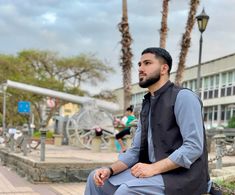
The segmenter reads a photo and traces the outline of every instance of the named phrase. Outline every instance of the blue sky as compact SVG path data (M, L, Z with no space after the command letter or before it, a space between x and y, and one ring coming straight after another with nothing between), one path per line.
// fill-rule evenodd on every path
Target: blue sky
M102 83L97 87L86 85L81 86L85 89L90 90L91 93L96 93L105 89L114 89L122 86L122 80L121 69L119 65L120 51L120 43L121 36L117 26L121 19L122 0L17 0L0 0L0 53L9 54L15 54L19 51L25 49L42 49L56 51L62 56L70 56L77 55L81 53L93 53L100 59L106 62L111 66L115 68L116 73L107 78L107 82ZM204 39L202 60L203 62L227 55L235 52L235 24L234 26L235 14L234 9L235 5L235 1L229 0L201 0L200 6L198 10L199 15L203 6L210 17L207 29L203 34ZM145 48L151 46L159 46L159 33L161 18L162 0L128 0L128 7L130 32L134 41L132 45L133 55L133 69L132 79L133 83L138 81L137 63L139 59L141 51ZM176 69L180 47L180 42L186 22L189 5L189 0L171 0L169 6L169 11L168 26L169 30L167 42L167 49L172 55L174 61L173 70L177 70ZM199 32L196 24L192 33L192 41L186 63L189 66L197 64L198 60L199 46Z

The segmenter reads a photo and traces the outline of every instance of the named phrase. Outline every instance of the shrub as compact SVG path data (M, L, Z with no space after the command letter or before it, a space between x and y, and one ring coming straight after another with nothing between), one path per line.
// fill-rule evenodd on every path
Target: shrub
M228 128L235 128L235 116L234 116L231 118L230 119L228 123Z
M42 133L38 130L36 130L35 132L34 130L33 138L40 138L41 134ZM52 131L47 131L46 136L46 138L53 138L54 134Z
M232 195L235 190L235 181L230 181L220 180L216 180L215 183L216 183L220 186L221 186L223 193L223 195Z

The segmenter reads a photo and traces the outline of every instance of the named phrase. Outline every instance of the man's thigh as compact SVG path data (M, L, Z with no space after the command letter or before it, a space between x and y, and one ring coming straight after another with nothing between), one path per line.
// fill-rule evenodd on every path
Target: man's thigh
M118 187L119 186L115 186L111 184L108 180L105 181L103 186L101 187L96 186L96 185L93 178L94 178L95 171L92 171L89 175L87 181L85 192L85 194L83 195L113 195L116 190Z
M125 184L123 184L116 190L114 195L146 195L144 194L149 195L164 195L164 191L155 186L129 186Z

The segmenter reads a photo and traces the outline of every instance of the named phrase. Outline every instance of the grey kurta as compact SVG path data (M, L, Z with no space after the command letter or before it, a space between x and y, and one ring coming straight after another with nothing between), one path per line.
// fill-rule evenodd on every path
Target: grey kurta
M181 166L186 168L190 168L191 164L202 154L203 150L203 124L201 110L201 106L197 96L189 90L183 89L178 93L175 104L174 111L177 123L180 129L183 139L183 145L171 154L168 158L177 164ZM116 189L123 184L133 189L133 194L153 194L164 195L164 188L165 190L163 179L161 175L157 175L147 178L137 178L131 175L130 169L123 172L113 176L109 180L109 186L113 185ZM119 155L119 160L125 163L129 168L138 162L139 156L140 145L141 135L141 126L139 122L137 129L132 145L126 152ZM148 136L149 157L151 162L155 162L155 160L152 143L152 136L150 126ZM85 195L93 195L92 192L88 193L89 189L89 181L86 191ZM106 193L96 193L97 195ZM106 190L107 194L111 194Z

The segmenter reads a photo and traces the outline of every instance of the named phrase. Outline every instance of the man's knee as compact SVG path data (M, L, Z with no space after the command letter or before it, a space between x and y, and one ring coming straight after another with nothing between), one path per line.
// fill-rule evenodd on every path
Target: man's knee
M98 194L96 193L97 189L97 188L94 182L94 179L93 179L95 172L95 170L91 172L87 178L86 186L85 191L84 195L85 193L85 195Z
M94 183L94 178L93 180L94 176L96 170L92 170L94 171L90 172L89 177L88 175L87 182L90 183Z

